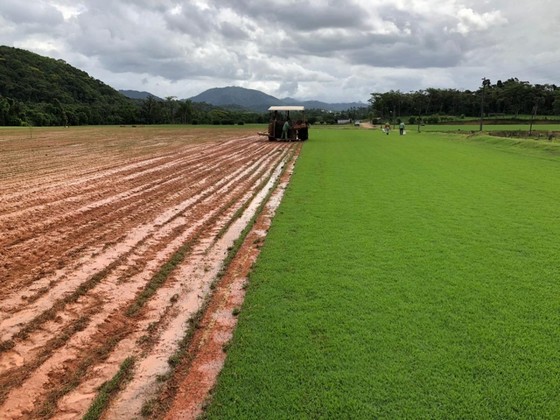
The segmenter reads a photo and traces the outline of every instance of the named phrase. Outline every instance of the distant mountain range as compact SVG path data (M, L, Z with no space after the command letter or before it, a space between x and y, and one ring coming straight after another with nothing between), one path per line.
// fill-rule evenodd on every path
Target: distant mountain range
M125 96L132 99L136 99L143 100L149 97L154 97L155 99L162 100L162 99L150 93L145 91L125 90L119 90L120 93Z
M328 103L317 101L302 101L291 98L280 99L257 90L238 87L225 87L221 88L213 88L205 91L196 96L189 98L194 102L205 102L217 106L226 107L230 106L239 107L253 111L260 112L266 111L270 106L279 105L302 105L308 108L329 110L332 111L341 111L353 108L360 108L367 107L367 104L354 102L350 103Z
M331 111L343 111L352 108L364 108L368 105L360 102L340 103L327 103L319 101L302 101L291 98L280 99L257 90L231 86L229 87L215 88L209 89L189 99L194 102L206 103L212 105L225 108L244 109L256 112L265 112L270 106L289 105L302 105L309 109L319 109ZM144 99L150 96L156 96L146 92L142 92L127 90L121 90L120 92L127 97L135 99Z

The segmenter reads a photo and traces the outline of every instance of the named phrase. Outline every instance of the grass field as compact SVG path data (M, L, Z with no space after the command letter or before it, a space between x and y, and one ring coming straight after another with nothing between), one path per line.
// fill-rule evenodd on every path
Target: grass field
M560 274L558 269L559 237L560 158L555 143L544 148L540 142L520 145L519 141L430 133L384 136L380 131L313 129L311 140L305 144L291 182L255 268L228 357L206 417L211 418L556 418L560 417Z
M430 131L453 132L465 132L469 133L472 131L478 132L480 128L479 122L467 125L447 124L426 125L420 127L420 131ZM487 132L500 131L507 131L514 132L519 131L524 132L528 132L530 128L530 123L528 122L525 124L495 124L483 123L483 131ZM533 124L532 130L536 132L556 132L560 131L560 124ZM417 125L408 125L407 130L417 132Z

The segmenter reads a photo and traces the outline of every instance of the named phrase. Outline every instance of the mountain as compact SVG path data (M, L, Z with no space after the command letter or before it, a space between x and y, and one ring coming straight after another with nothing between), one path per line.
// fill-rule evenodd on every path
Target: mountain
M0 45L0 126L58 126L81 125L190 122L196 113L196 121L200 123L220 122L225 120L230 121L235 120L247 122L254 117L247 110L263 113L272 105L294 104L302 104L308 108L316 108L328 110L347 109L354 106L345 104L327 104L320 102L301 102L291 98L279 99L259 91L237 87L213 88L190 99L194 102L190 115L184 113L171 115L165 107L165 101L155 97L156 103L151 103L145 99L154 96L147 92L124 90L120 92L60 59L45 57L26 50ZM214 107L227 108L227 113L212 112Z
M280 99L257 90L229 86L231 87L213 88L205 91L196 96L189 98L192 102L204 102L216 106L235 108L241 108L257 112L265 112L270 106L279 105L302 105L309 109L321 109L331 111L341 111L353 108L362 108L368 105L361 103L341 103L333 104L317 101L302 101L291 98Z
M212 105L223 107L239 107L258 112L266 111L270 106L283 104L281 100L257 90L229 86L231 87L213 88L205 91L189 99L194 102L205 102Z
M288 104L295 105L302 105L309 109L318 109L337 112L344 111L348 110L352 108L363 108L369 105L360 102L340 103L327 103L319 101L300 101L296 99L292 98L285 98L281 101L288 106Z
M147 97L152 97L158 100L162 100L162 98L157 97L157 96L145 91L127 90L119 90L120 93L125 96L131 99L142 100L149 98Z
M192 102L201 103L206 103L214 106L227 108L237 110L243 109L258 112L265 112L270 106L277 105L302 105L309 109L318 109L337 112L341 111L345 111L351 108L360 108L367 107L366 104L357 102L345 103L327 103L319 101L303 101L288 97L280 99L257 90L230 86L232 87L214 88L205 91L196 96L189 98ZM148 92L132 90L119 90L120 93L129 98L137 100L144 100L150 96L158 100L164 100Z
M90 76L85 72L69 65L65 61L41 56L32 52L12 47L0 46L0 95L25 102L41 102L52 103L57 101L63 104L90 104L97 101L109 101L126 102L126 98L113 88Z
M106 84L90 76L85 72L74 67L62 60L44 57L26 50L0 45L0 102L4 103L0 108L7 107L8 111L1 111L0 124L17 125L24 123L36 125L53 125L115 123L120 123L129 119L134 106L130 100ZM20 112L25 107L27 112Z

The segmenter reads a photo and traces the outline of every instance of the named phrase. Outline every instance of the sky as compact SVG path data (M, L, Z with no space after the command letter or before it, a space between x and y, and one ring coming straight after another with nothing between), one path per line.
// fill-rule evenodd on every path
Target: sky
M431 88L475 90L481 86L482 78L488 78L493 83L513 77L535 84L560 84L560 3L556 0L532 0L528 2L511 0L212 0L1 0L0 5L0 44L24 49L46 56L63 60L116 89L146 91L163 98L172 96L184 100L213 87L237 86L259 90L276 97L333 102L367 102L373 92L396 90L407 92Z

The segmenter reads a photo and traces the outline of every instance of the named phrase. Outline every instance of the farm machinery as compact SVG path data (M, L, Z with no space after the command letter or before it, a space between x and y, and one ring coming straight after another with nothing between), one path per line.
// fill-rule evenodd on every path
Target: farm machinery
M267 133L258 133L261 135L268 136L269 141L303 141L308 139L308 132L309 126L305 118L304 106L270 106L268 110L270 114L270 120ZM292 112L292 116L290 116L290 112Z

